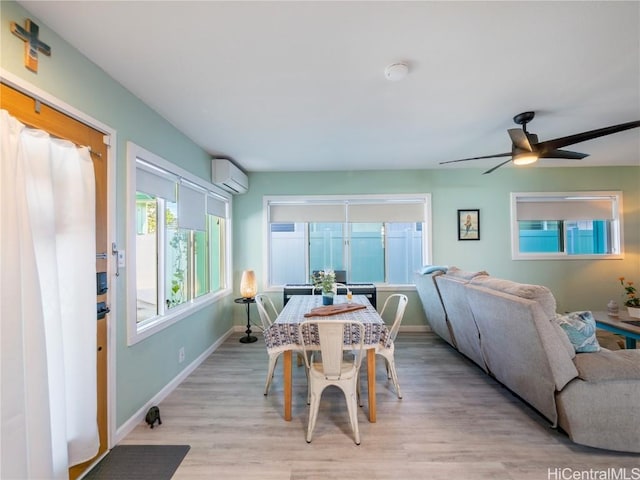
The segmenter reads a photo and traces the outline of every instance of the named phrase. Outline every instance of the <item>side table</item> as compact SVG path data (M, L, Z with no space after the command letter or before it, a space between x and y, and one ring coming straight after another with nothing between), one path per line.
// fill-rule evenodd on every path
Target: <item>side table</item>
M237 298L233 301L238 304L245 304L247 313L247 329L245 330L246 336L241 337L239 340L242 343L252 343L258 341L257 337L251 335L252 331L251 332L250 313L250 305L255 302L255 298L248 298L240 297L242 298Z
M621 310L619 316L615 317L609 316L605 311L594 311L592 313L596 323L596 327L624 336L626 341L626 349L635 349L637 345L637 341L640 340L640 325L633 323L638 320L629 316Z

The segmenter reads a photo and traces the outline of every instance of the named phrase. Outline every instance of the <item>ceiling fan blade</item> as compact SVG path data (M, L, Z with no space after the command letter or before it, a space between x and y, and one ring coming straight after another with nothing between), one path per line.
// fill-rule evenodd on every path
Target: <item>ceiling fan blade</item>
M571 159L580 160L590 155L588 154L582 153L564 150L551 150L553 151L546 152L538 158L546 158L567 159Z
M588 131L572 135L558 138L542 142L536 144L536 148L541 154L561 148L567 146L604 136L639 127L640 127L640 121L634 121L625 123Z
M505 152L505 153L483 156L467 158L455 160L440 162L440 164L444 164L460 162L482 159L492 158L496 158L508 156L510 157L512 156L512 152Z
M510 162L512 160L510 159L508 160L503 162L484 172L483 171L483 175L485 174L489 174L491 173L502 166Z
M513 128L515 129L508 129L508 132L514 146L520 149L530 152L534 151L529 140L526 133L521 129Z

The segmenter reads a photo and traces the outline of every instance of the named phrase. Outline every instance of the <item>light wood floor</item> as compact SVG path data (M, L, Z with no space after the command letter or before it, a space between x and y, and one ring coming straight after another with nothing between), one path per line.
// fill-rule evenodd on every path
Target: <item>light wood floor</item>
M302 367L294 367L293 421L283 421L281 367L279 363L269 396L263 396L267 357L262 337L254 344L238 343L239 334L231 337L160 405L163 424L152 429L142 422L122 443L127 444L190 444L191 448L173 479L288 479L292 480L363 479L462 479L560 480L564 478L606 478L594 476L571 477L577 472L624 470L629 477L640 472L640 457L574 445L563 433L553 429L533 410L432 334L400 333L396 345L397 368L404 398L399 401L386 377L381 359L377 364L377 424L368 423L366 405L358 411L362 445L354 445L342 394L336 390L325 391L312 443L305 442L307 416L305 375Z

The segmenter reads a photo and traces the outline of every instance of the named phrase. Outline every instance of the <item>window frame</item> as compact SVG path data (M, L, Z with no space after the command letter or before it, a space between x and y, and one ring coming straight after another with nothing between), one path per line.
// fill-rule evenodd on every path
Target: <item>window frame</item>
M127 298L127 345L131 346L184 319L232 292L232 274L231 270L232 248L232 197L229 193L134 143L129 141L127 145L127 212L126 247L127 251L125 266L125 271ZM213 194L226 204L224 251L223 255L225 281L224 286L218 291L206 293L142 322L137 322L136 246L137 223L136 208L136 169L137 159L166 171L199 187ZM157 278L163 278L164 272L163 264L158 263ZM158 288L165 288L159 284ZM123 267L118 271L122 273Z
M271 239L269 223L269 210L271 204L331 204L342 203L346 204L363 202L368 203L388 203L409 202L414 200L423 204L422 255L424 264L431 264L433 243L432 232L432 220L431 193L426 193L386 194L378 195L374 194L352 195L263 195L263 272L270 272L270 261ZM263 279L263 291L280 291L284 285L270 283L270 275L266 274ZM404 284L376 283L377 288L390 289L413 287L412 283ZM309 268L309 259L307 253L305 269ZM345 224L351 223L348 218ZM387 262L386 254L383 262Z
M624 259L623 198L623 191L571 191L569 192L511 192L510 197L510 208L511 252L512 260L601 260ZM569 201L586 200L608 197L613 199L613 205L614 217L611 221L614 253L600 254L586 254L572 255L567 253L567 231L565 223L575 221L570 219L554 219L561 222L560 229L562 233L561 243L563 252L556 252L524 253L520 251L520 234L518 220L518 203L518 199L536 197L541 199L550 198ZM593 221L602 219L589 219Z

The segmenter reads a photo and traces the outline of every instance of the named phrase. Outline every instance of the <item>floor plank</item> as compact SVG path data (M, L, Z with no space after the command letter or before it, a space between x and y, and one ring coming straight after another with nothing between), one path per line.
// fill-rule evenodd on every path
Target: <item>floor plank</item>
M123 444L190 444L191 449L174 476L175 480L226 479L294 480L359 479L442 479L543 480L563 478L557 469L565 469L562 475L577 475L572 472L621 470L631 478L634 472L640 478L640 456L584 447L572 443L565 434L554 429L536 412L431 333L401 333L396 342L396 363L404 399L397 399L392 383L387 380L382 361L377 362L377 423L368 423L366 406L359 411L361 446L354 445L343 396L338 390L330 389L324 393L312 444L305 443L307 415L305 374L301 367L294 367L292 422L283 421L283 387L280 361L268 397L263 396L267 357L263 339L253 344L238 343L239 334L231 337L200 366L160 406L163 424L153 429L142 423L124 439ZM363 370L363 394L366 400L366 378Z

